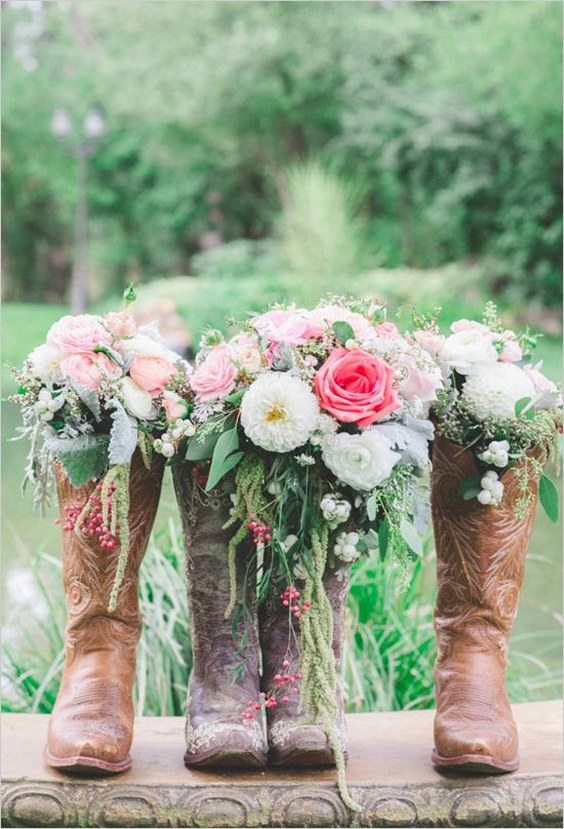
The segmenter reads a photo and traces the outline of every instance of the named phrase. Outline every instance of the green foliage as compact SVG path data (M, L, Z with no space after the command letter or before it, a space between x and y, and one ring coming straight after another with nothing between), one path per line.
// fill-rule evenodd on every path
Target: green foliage
M540 478L539 483L539 496L540 502L548 517L554 523L558 523L559 513L559 502L560 500L558 491L556 487L549 477L543 474Z
M55 437L47 440L47 445L54 458L61 462L71 483L75 487L79 487L96 478L101 477L108 467L108 455L109 437L105 435L82 435L75 438L60 439Z

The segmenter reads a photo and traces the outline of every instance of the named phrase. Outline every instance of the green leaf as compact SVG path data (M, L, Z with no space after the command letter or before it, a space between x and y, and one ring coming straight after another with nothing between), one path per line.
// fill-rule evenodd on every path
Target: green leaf
M559 513L559 494L556 487L549 477L543 474L540 479L539 484L539 498L542 506L550 520L554 523L558 523Z
M109 441L109 435L83 435L77 438L67 439L50 438L47 442L47 447L62 465L68 478L74 487L80 487L95 478L101 477L107 470L109 463L108 453Z
M234 427L221 434L215 446L210 469L206 486L206 491L212 490L226 473L232 469L239 461L244 453L241 452L237 453L239 446L239 439L237 428ZM233 452L240 456L233 463Z
M231 404L239 404L246 393L246 389L241 389L229 395L225 398L225 402Z
M459 486L459 494L463 500L470 500L475 498L482 489L481 482L481 478L477 476L472 476L464 479Z
M337 321L332 325L332 329L338 342L343 345L349 340L354 338L354 331L352 327L348 322L342 321Z
M381 560L384 560L386 555L389 541L389 532L390 530L388 521L385 518L380 524L378 531L378 542L379 552Z
M199 429L189 442L185 458L191 461L198 461L207 459L212 457L216 445L222 433L233 424L233 418L227 418L223 415L217 415L208 419L205 425ZM215 428L209 429L209 427L221 423L223 427L219 429ZM203 438L198 439L203 433Z
M124 291L123 295L123 299L126 307L136 301L137 297L137 293L134 284L130 283Z
M401 520L399 529L403 539L409 548L415 555L420 556L423 554L422 541L414 526L411 522L404 518Z
M366 506L367 516L370 522L374 522L376 518L377 508L376 499L374 495L371 495L367 501Z
M524 410L528 407L531 402L532 397L523 397L516 402L515 407L515 416L518 417L522 414ZM528 410L524 415L528 416Z

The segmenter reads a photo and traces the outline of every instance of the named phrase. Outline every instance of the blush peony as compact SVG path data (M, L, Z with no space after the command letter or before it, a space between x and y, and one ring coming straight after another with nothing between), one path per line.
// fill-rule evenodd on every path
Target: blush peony
M83 354L91 352L99 345L109 346L112 341L111 335L106 329L98 317L90 315L80 315L74 316L68 315L63 317L50 328L47 337L47 344L58 349L64 354Z
M340 348L333 351L314 378L314 384L321 407L342 422L355 423L361 426L367 426L386 416L400 407L397 389L393 387L394 371L385 362L362 350Z
M98 389L103 378L109 378L113 379L121 375L121 369L105 354L92 352L88 354L73 354L66 357L60 362L60 369L63 376L89 389Z
M146 390L153 398L163 392L169 379L175 374L177 370L174 364L163 357L151 355L137 355L132 362L129 368L129 373L132 378L140 388Z
M237 369L232 360L227 345L222 343L214 347L194 372L191 378L191 384L199 402L206 403L225 398L234 388L237 375Z
M274 309L254 318L251 323L258 333L272 343L285 343L289 345L297 345L305 343L310 336L309 330L310 326L304 312L292 308L288 309Z

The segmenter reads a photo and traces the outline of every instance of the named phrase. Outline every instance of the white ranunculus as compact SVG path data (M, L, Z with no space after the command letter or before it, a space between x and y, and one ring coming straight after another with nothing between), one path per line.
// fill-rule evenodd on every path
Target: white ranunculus
M323 446L322 455L325 464L336 476L340 480L357 490L368 491L381 484L387 480L394 466L400 460L400 454L391 450L391 444L387 437L379 433L378 427L371 427L359 434L354 435L343 432L329 438Z
M318 423L319 408L317 399L307 384L297 377L282 372L272 372L261 376L251 384L241 403L241 423L248 438L256 445L273 452L287 452L305 444L311 436Z
M533 398L535 393L533 384L525 372L514 364L501 362L490 366L481 367L467 377L462 392L462 396L471 406L474 413L478 420L484 420L490 417L498 419L515 419L515 403L524 398Z
M130 377L125 377L122 381L122 390L125 408L132 416L144 419L150 419L155 417L156 411L150 394L143 389Z
M439 359L461 374L467 374L473 371L479 365L492 365L496 363L498 355L489 333L472 328L466 328L450 335L444 342L438 354Z
M48 384L62 381L62 376L60 366L62 355L58 348L48 344L42 344L32 351L27 358L31 366L34 375L44 383Z

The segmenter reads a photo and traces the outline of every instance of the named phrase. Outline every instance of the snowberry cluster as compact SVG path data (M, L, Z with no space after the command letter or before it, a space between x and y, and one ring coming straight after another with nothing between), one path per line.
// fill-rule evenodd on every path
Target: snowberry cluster
M107 524L111 525L112 505L112 496L115 490L115 484L110 484L107 497L108 517L108 524L104 523L103 516L101 493L102 489L102 482L99 482L94 491L88 498L88 509L85 511L83 506L73 504L65 505L63 509L64 514L63 529L67 531L74 531L79 517L83 514L78 530L84 536L97 537L101 547L111 551L117 547L117 539L111 532ZM55 523L61 523L58 518Z
M177 419L162 436L154 441L154 448L157 453L162 454L165 458L169 458L173 457L180 441L185 437L192 437L195 432L195 426L189 420L183 419Z
M282 664L282 673L279 673L274 676L274 687L266 693L262 692L259 697L259 701L249 700L247 707L241 714L242 718L246 720L254 720L257 712L263 709L273 708L277 707L279 703L284 704L290 703L291 695L297 695L299 691L297 684L302 677L301 672L290 672L291 664L286 658Z
M478 457L485 462L493 465L499 468L503 468L507 466L509 462L509 442L505 440L501 441L492 441L484 452L480 455Z
M354 561L358 558L360 554L356 546L361 538L357 532L342 532L337 537L334 547L334 554L343 561L349 563Z
M257 520L255 514L251 513L248 517L248 521L246 524L246 528L253 533L253 541L256 546L270 542L272 538L272 528L262 522Z
M330 529L335 529L338 525L347 521L351 512L351 503L343 499L339 499L338 495L326 494L322 499L320 503L320 507L323 517L329 524Z
M46 389L42 389L38 395L38 399L34 406L35 411L42 421L46 422L51 421L54 417L54 412L58 410L61 406L60 401L52 397L51 393Z
M482 478L480 484L482 489L477 496L477 500L484 505L496 505L500 503L503 497L504 488L503 484L499 479L498 475L495 471L490 470Z
M289 607L292 614L296 619L302 619L310 608L311 606L311 602L307 601L301 604L297 603L301 596L300 592L294 586L287 586L283 593L281 594L282 604L285 607Z

